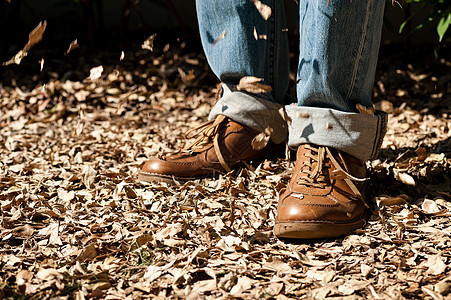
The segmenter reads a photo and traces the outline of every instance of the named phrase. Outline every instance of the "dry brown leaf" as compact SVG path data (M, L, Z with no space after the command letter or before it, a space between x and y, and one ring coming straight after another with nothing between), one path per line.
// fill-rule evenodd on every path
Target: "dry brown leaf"
M23 52L28 52L29 49L41 41L44 33L46 29L47 23L48 22L44 21L38 24L36 28L33 29L29 35L29 39L23 50L25 51Z
M292 120L288 115L284 107L283 107L278 110L279 114L286 123L287 121L287 123L290 127L292 123Z
M267 40L267 35L265 34L261 34L259 35L256 30L256 28L254 25L254 30L253 32L255 40L261 39L266 40Z
M369 277L374 269L374 267L369 266L365 264L361 264L361 272L364 277L367 278Z
M35 229L31 226L27 224L24 225L16 228L15 227L14 231L18 236L23 237L28 237L32 236L35 231Z
M240 79L238 86L237 84L237 90L242 90L253 94L264 93L268 93L272 91L272 90L271 86L265 84L259 83L263 81L263 79L252 76L245 76Z
M22 269L16 275L16 284L18 285L22 285L26 283L26 282L30 282L34 275L31 271Z
M92 80L96 80L100 78L104 70L103 66L97 66L99 67L95 67L90 70L90 74L89 79Z
M265 290L268 294L272 296L276 296L280 294L284 286L284 284L282 283L277 283L273 282L268 285ZM284 297L287 299L289 298ZM278 297L277 299L279 299Z
M39 61L40 67L40 72L42 72L44 65L44 60L42 57Z
M84 262L92 260L97 257L97 252L96 248L94 244L91 244L89 245L83 249L77 257L77 260Z
M434 275L438 275L443 274L447 267L443 259L440 255L430 255L428 259L424 264L424 267L427 267L426 274Z
M372 116L374 115L376 111L374 107L366 107L360 104L356 104L356 107L359 112L360 113L366 115Z
M440 209L436 201L425 199L422 204L421 207L422 211L427 214L434 215L442 215L447 212L448 212L448 209Z
M218 37L216 40L214 40L212 44L214 45L218 43L220 40L224 39L226 35L226 31L223 31Z
M157 34L155 33L148 37L143 43L141 47L141 48L146 50L153 51L154 44L154 40Z
M69 46L65 53L65 55L66 55L73 51L74 50L79 48L78 40L76 39L72 41Z
M401 182L408 185L415 186L416 184L416 183L413 177L406 173L397 171L395 174L394 173L396 179Z
M191 291L191 294L202 294L204 293L213 291L217 289L217 281L215 272L210 268L204 268L200 270L204 272L212 279L202 280L195 282Z
M253 150L258 151L263 149L268 143L270 139L273 129L268 126L264 131L255 136L251 143L252 147Z
M401 205L406 203L406 202L409 198L408 196L403 194L395 197L385 196L380 197L378 200L379 206L384 207L382 206L386 206Z
M245 276L241 277L239 277L236 285L230 290L230 294L235 297L239 297L243 292L248 290L252 288L252 280L249 278Z
M176 224L169 224L164 228L161 229L155 233L155 239L161 241L169 237L173 237L177 234L181 232L183 229L183 225L179 223L174 223Z
M338 290L341 294L346 295L351 295L355 293L355 292L363 289L371 283L367 281L360 281L352 279L347 281L343 284L338 286Z
M19 52L8 61L4 62L3 65L6 66L14 63L16 64L20 64L22 60L28 53L23 51L24 50L20 50Z
M251 0L254 4L257 9L264 20L268 20L270 17L272 13L271 7L270 7L267 5L258 0Z
M280 259L274 258L272 261L264 263L262 266L262 268L272 270L278 272L280 272L281 276L286 275L292 274L293 273L293 269L285 262L281 261Z
M416 154L417 154L417 158L419 161L423 161L428 157L427 150L423 147L419 147L419 148L415 150Z
M49 241L48 241L50 245L54 245L59 246L63 244L59 236L59 224L56 222L55 222L40 230L39 233L41 235L49 237Z
M48 281L56 279L61 280L63 279L63 275L55 269L51 268L40 268L36 275L39 279L43 280Z

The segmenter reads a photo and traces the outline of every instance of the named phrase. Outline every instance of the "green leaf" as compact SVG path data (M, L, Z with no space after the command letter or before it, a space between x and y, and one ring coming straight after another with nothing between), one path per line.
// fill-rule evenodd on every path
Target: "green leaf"
M404 21L400 26L399 29L399 33L403 33L402 32L405 26L409 20Z
M443 16L440 20L437 26L437 32L439 36L439 42L441 42L443 38L443 37L448 29L450 24L451 24L451 11L447 16Z

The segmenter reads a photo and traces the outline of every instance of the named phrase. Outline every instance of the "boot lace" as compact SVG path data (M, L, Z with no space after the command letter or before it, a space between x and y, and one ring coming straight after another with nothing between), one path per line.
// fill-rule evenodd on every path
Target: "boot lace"
M353 176L349 173L349 169L342 155L338 150L336 155L327 146L317 146L306 144L305 147L308 150L305 155L309 158L302 167L301 172L302 174L297 184L318 188L324 188L325 184L327 184L328 180L344 180L352 191L360 198L363 198L358 188L354 183L354 181L361 182L369 179L367 178L358 178ZM335 169L330 176L328 170L332 165Z
M226 162L221 152L219 145L219 131L222 125L227 118L223 115L218 115L215 119L205 123L197 127L190 130L185 134L185 138L190 139L195 138L195 140L181 150L191 154L201 149L202 149L213 141L214 150L222 167L229 173L231 169Z

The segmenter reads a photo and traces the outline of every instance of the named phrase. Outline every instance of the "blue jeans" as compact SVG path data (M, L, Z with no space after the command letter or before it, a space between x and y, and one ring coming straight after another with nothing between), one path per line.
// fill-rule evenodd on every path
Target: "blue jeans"
M383 112L361 113L357 106L372 108L371 96L380 42L381 30L385 0L368 0L364 1L334 0L303 0L299 0L300 38L299 44L300 52L297 75L297 103L291 103L290 98L286 96L289 78L289 52L283 0L260 0L271 8L272 13L268 20L263 19L253 2L249 0L197 0L196 4L200 31L203 47L212 70L223 83L224 93L210 113L210 120L220 113L262 132L267 126L273 128L272 140L277 143L287 141L290 148L305 143L327 146L346 152L362 160L368 160L376 156L386 130L386 116ZM263 83L272 86L272 92L264 94L252 94L237 90L236 86L242 76L254 76L263 79ZM225 30L225 37L217 39Z

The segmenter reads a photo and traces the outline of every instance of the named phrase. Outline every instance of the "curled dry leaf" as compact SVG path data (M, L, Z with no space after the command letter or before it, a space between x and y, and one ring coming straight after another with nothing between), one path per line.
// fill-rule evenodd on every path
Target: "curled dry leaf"
M362 264L361 267L361 272L364 277L367 278L370 276L374 269L374 267L364 264Z
M153 51L154 41L155 38L157 34L155 33L148 37L143 43L141 47L141 48L146 50Z
M406 195L403 194L395 197L384 196L380 197L378 202L380 207L387 206L400 205L404 204L408 201L409 197Z
M271 8L267 5L258 0L251 0L254 4L257 9L264 20L268 20L270 17L272 13L272 12Z
M260 34L260 35L258 34L255 26L254 27L254 32L253 32L255 40L261 39L266 40L267 40L267 35L265 34Z
M245 276L241 277L239 277L236 285L231 289L230 293L231 295L236 297L240 296L243 292L252 288L252 280L249 278Z
M29 35L29 39L23 50L26 52L33 46L41 41L44 33L46 29L47 23L46 21L42 21L44 22L40 22L36 28L32 30L32 31Z
M394 8L396 3L401 9L403 9L403 8L400 2L396 0L392 0L392 5Z
M86 187L89 188L93 185L95 177L97 173L95 170L95 169L88 165L87 167L86 165L82 173L82 180Z
M428 268L426 272L426 274L436 275L440 275L441 274L445 271L447 266L444 261L440 254L436 254L438 255L433 255L429 256L428 260L424 263L424 266Z
M212 44L214 45L220 41L220 40L224 39L226 35L226 31L223 31L215 41L214 40Z
M79 48L78 40L76 39L72 41L69 46L66 52L65 51L65 55L66 55L73 51L74 50Z
M396 179L401 182L408 185L415 186L416 184L414 178L410 175L406 173L395 170L394 174Z
M263 81L263 80L264 79L252 76L245 76L241 78L237 87L238 90L242 90L253 94L264 93L268 93L272 91L272 90L271 86L265 84L259 83Z
M442 212L447 210L440 209L435 201L427 199L425 199L422 204L421 207L421 208L424 213L433 215Z
M104 69L103 66L97 66L99 67L95 67L90 70L90 74L89 79L91 80L95 80L100 78L102 74Z
M95 244L91 244L89 245L83 249L77 257L77 261L78 260L81 262L83 262L94 259L97 255L97 251L94 245Z
M285 109L285 107L283 107L278 110L279 114L284 121L290 126L291 126L292 122L292 120L288 115Z
M29 39L27 43L22 50L21 50L7 62L3 63L3 65L9 65L14 63L16 64L20 64L22 60L26 55L27 57L28 52L31 48L33 46L39 42L40 42L42 38L46 28L47 23L48 22L44 21L39 23L37 27L32 30L29 35Z
M362 114L372 116L374 115L376 111L374 107L366 107L360 104L356 104L356 107L358 111Z
M270 139L273 129L268 126L264 131L255 136L251 143L253 150L257 151L261 150L266 146Z

